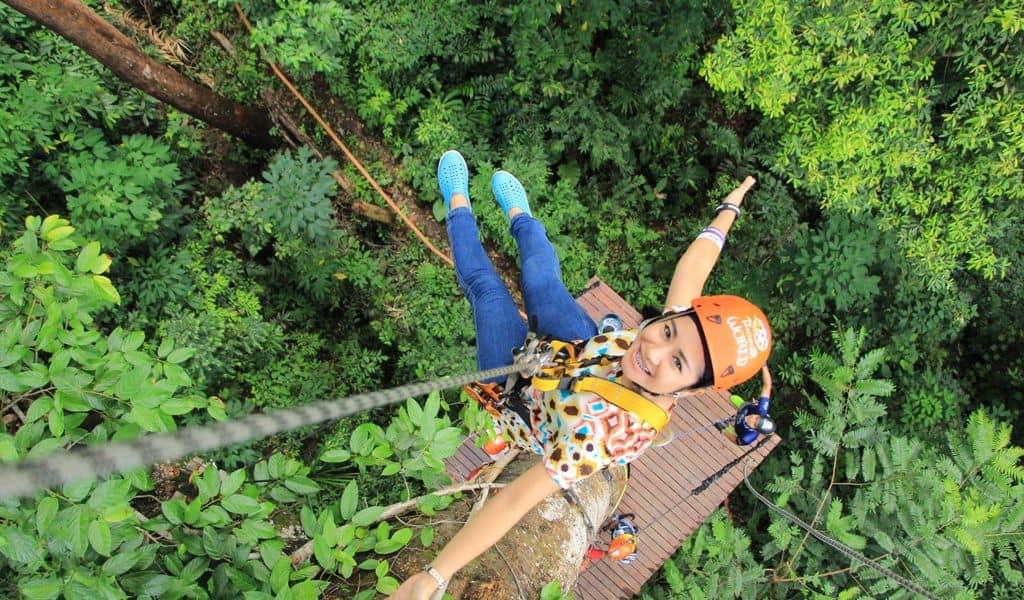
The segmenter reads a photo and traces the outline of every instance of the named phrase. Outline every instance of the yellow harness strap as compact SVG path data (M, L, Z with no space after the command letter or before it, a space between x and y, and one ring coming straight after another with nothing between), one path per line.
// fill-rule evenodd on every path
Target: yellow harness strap
M575 380L572 388L572 392L592 392L622 409L632 413L651 427L659 431L668 423L669 416L661 407L636 392L621 385L600 377L582 377ZM575 347L568 343L552 340L550 343L556 355L563 351L567 356L561 357L555 366L542 368L539 373L533 376L531 382L534 388L542 392L552 392L561 386L566 371L572 363L576 362Z
M581 392L593 392L622 409L632 413L640 418L653 428L659 431L666 425L670 416L658 405L637 393L621 385L599 377L584 377L576 380L572 391Z

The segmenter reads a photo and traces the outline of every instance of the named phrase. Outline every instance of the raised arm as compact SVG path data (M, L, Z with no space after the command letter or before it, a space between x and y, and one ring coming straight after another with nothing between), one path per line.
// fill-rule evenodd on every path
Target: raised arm
M493 497L446 545L431 564L447 581L462 567L494 544L539 502L558 489L558 484L548 475L543 462L539 462L518 477ZM438 587L437 582L428 573L422 572L408 578L388 600L428 600Z
M677 262L665 304L665 308L675 305L689 307L694 299L702 295L705 283L720 254L720 249L713 239L716 234L712 233L694 240ZM712 221L708 227L719 230L723 236L727 234L737 215L731 210L721 210ZM741 206L746 193L757 181L749 176L725 198L723 202Z

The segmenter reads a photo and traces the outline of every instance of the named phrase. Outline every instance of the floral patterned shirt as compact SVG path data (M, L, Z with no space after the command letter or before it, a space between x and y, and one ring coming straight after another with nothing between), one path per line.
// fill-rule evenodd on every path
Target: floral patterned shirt
M503 409L500 416L494 418L496 429L514 445L542 456L547 471L562 489L570 488L577 481L613 464L624 465L636 459L648 448L658 432L634 415L590 392L574 393L568 390L540 391L529 385L522 390L522 399L530 415L530 423L525 423L522 416L510 408ZM580 361L604 355L622 356L639 333L634 329L597 335L589 340L577 357ZM613 381L622 375L619 360L607 366L595 365L567 372L567 376L600 376Z

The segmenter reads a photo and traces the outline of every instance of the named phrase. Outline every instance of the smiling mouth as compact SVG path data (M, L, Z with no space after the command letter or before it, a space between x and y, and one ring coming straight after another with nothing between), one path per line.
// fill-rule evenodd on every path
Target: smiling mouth
M641 354L638 348L634 355L634 362L639 370L646 375L650 377L652 374L645 366L641 359Z

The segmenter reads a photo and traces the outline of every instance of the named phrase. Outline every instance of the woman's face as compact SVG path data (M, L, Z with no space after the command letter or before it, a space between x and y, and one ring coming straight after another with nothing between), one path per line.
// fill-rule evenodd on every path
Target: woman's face
M687 316L679 316L653 323L645 327L626 352L621 363L624 375L628 380L656 393L665 394L692 386L700 380L705 370L704 352L700 335L693 319Z

